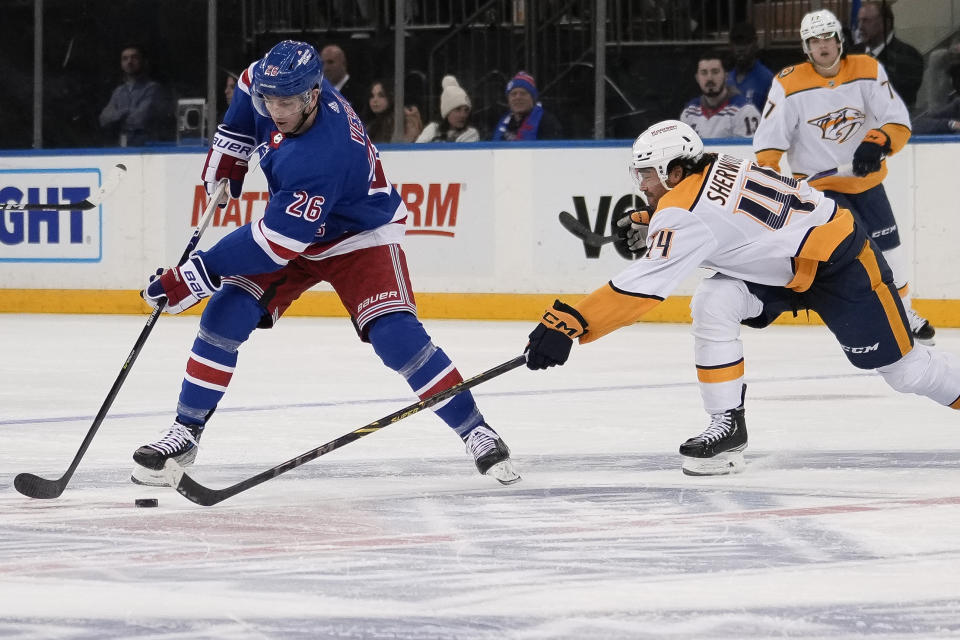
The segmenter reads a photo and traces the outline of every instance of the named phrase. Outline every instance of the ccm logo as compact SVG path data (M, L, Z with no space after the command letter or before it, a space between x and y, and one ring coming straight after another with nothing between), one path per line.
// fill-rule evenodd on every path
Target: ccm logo
M876 343L870 346L854 347L850 347L842 345L841 346L844 351L854 354L863 354L878 350L879 346L879 343Z
M871 234L871 237L874 238L880 237L894 233L897 231L897 226L895 225L890 227L876 231Z

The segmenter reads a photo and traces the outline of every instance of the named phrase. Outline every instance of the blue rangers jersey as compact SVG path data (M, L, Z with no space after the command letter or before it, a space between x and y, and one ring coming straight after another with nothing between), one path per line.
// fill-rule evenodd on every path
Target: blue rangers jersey
M276 270L299 256L320 259L366 247L401 242L405 229L406 209L398 192L385 177L376 147L372 144L360 119L348 101L323 78L314 125L296 136L285 136L277 130L272 120L257 113L253 107L250 92L253 64L241 76L235 96L224 118L224 125L231 130L254 137L270 195L263 218L234 231L202 255L207 266L220 276L262 273Z

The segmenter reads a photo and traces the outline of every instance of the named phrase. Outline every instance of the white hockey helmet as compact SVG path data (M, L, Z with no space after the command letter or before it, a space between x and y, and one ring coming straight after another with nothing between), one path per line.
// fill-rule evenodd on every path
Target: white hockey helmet
M672 189L667 185L668 167L673 159L688 158L694 161L699 160L704 151L703 141L689 125L677 120L665 120L650 127L638 136L632 145L632 157L628 168L634 181L639 187L641 180L640 169L654 168L661 182L666 189Z
M841 56L843 49L843 33L841 23L833 13L825 8L805 14L801 22L800 33L804 54L811 55L808 43L809 38L825 38L836 37L839 43Z

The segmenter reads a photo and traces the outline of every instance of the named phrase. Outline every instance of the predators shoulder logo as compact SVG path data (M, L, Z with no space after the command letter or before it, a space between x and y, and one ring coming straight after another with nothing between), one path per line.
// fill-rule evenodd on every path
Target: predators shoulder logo
M844 107L827 114L808 120L808 123L820 128L823 139L836 141L838 144L846 141L864 124L865 114L857 109L850 107Z

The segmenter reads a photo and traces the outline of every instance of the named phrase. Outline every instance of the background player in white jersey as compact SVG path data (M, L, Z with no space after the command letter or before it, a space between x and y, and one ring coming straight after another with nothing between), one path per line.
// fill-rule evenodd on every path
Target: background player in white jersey
M882 184L887 172L885 157L902 149L911 135L908 110L890 83L881 63L867 55L844 55L841 23L826 9L805 14L801 24L802 46L810 61L782 69L774 79L753 145L759 163L778 170L782 155L786 152L794 177L811 179L811 184L853 212L892 268L895 282L906 308L914 337L932 346L935 332L930 323L913 311L911 306L906 263L895 218ZM819 173L849 167L848 171L835 171L824 177L813 179Z
M727 84L727 76L723 61L723 56L718 52L704 52L700 56L695 77L702 95L691 100L681 113L680 120L691 126L702 138L752 137L757 128L760 116L757 108L735 89Z
M705 267L717 273L701 281L691 302L696 364L702 399L711 421L705 431L680 445L684 471L695 476L741 471L747 439L744 415L744 361L739 325L766 327L783 312L814 309L836 337L849 361L858 368L875 369L894 390L924 395L941 404L960 410L960 361L914 341L889 268L852 214L809 184L733 156L703 153L703 143L692 129L678 121L664 121L649 128L633 142L631 172L654 213L636 212L630 214L632 236L646 236L646 254L574 306L556 300L529 337L528 368L541 369L567 362L574 338L585 344L632 323L664 299L696 268Z
M434 345L416 316L416 307L402 248L407 210L395 187L385 178L379 155L351 104L322 77L322 62L313 47L303 42L283 41L243 72L234 98L208 154L202 176L210 191L221 178L230 178L232 198L240 197L249 155L256 146L271 195L263 219L233 231L207 251L197 251L183 264L152 276L143 294L153 306L166 297L168 313L178 313L209 297L189 359L173 426L160 440L137 449L133 481L145 484L167 484L160 471L169 457L182 465L193 463L201 433L228 386L237 363L238 350L256 328L270 328L299 295L322 280L330 283L349 313L360 338L370 343L385 365L401 374L422 399L461 382L460 374L443 351ZM463 392L433 409L463 440L479 471L507 484L520 479L509 458L509 449L484 419L469 392ZM322 361L322 339L304 345L304 358L319 358L318 366L332 372ZM277 363L276 375L282 375L282 363Z

